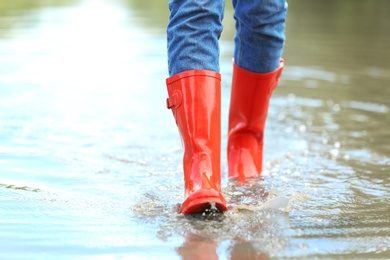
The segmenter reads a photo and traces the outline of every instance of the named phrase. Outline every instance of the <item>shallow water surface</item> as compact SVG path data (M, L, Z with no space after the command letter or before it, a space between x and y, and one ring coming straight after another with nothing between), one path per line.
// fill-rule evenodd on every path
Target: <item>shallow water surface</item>
M8 0L0 3L0 259L102 258L161 259L199 259L338 258L390 258L390 145L389 141L390 109L390 70L389 1L290 1L286 32L287 40L284 55L286 66L281 81L272 98L267 125L263 176L243 185L227 179L226 155L222 152L223 192L231 210L212 219L206 219L201 216L182 216L176 212L183 196L183 182L181 168L182 150L175 123L170 111L165 108L165 80L167 76L165 28L168 13L164 1L73 1L46 1L16 2ZM226 128L230 89L233 25L231 7L227 4L224 33L221 40L223 152L226 146Z

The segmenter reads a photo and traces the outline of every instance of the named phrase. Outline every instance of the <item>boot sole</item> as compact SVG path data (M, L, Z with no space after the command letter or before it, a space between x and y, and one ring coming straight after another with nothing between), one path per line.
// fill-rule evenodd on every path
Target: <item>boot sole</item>
M180 213L185 214L190 214L201 213L205 212L205 210L210 208L210 203L213 202L215 203L218 210L222 212L228 210L226 203L221 193L215 190L206 189L202 189L197 191L192 194L185 200L181 206Z

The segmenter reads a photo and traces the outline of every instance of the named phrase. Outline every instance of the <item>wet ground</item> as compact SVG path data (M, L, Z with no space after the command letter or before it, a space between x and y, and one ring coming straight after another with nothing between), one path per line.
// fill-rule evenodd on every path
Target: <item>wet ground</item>
M171 112L165 108L165 80L167 76L165 27L168 13L165 1L21 1L1 0L0 5L0 259L119 258L144 259L199 259L338 258L390 258L390 72L390 22L388 1L290 1L284 55L286 67L280 83L272 98L267 125L264 176L244 186L227 179L226 154L222 154L223 192L231 210L210 220L200 216L184 217L176 212L184 194L181 167L181 144ZM226 146L226 128L230 86L233 25L231 7L227 4L224 35L221 40L221 71L223 78L223 152Z

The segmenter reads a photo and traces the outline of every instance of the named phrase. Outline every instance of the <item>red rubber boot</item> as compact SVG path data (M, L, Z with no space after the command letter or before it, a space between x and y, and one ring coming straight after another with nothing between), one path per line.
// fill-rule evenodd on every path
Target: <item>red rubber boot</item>
M190 70L174 75L166 80L169 98L167 100L167 107L172 109L173 114L180 133L184 149L183 166L184 170L185 192L185 199L181 206L180 213L187 214L203 212L210 207L210 203L214 204L221 211L227 211L226 203L221 193L220 160L221 132L221 82L221 78L219 73L211 71L201 70Z
M268 111L269 101L273 90L276 88L284 66L284 61L281 59L279 66L275 71L263 74L251 72L241 68L234 64L229 115L228 142L227 152L228 154L228 176L237 178L244 183L247 178L261 175L262 169L263 147L263 141L265 124Z

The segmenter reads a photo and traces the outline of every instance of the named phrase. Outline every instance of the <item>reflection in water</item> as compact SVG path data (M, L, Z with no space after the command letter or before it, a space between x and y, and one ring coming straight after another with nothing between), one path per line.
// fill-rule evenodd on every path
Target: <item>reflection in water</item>
M217 252L218 243L214 241L210 241L206 238L198 237L194 235L188 235L185 242L182 246L177 249L178 254L184 259L219 259Z
M176 213L182 199L181 146L171 113L165 109L166 46L165 29L168 14L167 1L104 0L88 1L1 1L0 8L0 258L39 258L43 256L69 258L167 258L254 259L283 258L388 258L390 251L390 198L389 87L389 17L390 1L329 1L289 0L287 42L284 54L287 67L271 101L265 147L265 170L262 177L243 186L226 179L226 154L222 155L223 191L231 211L213 220L199 216L185 217ZM224 32L221 43L223 86L223 147L226 147L226 128L230 86L233 25L231 4L227 3Z

